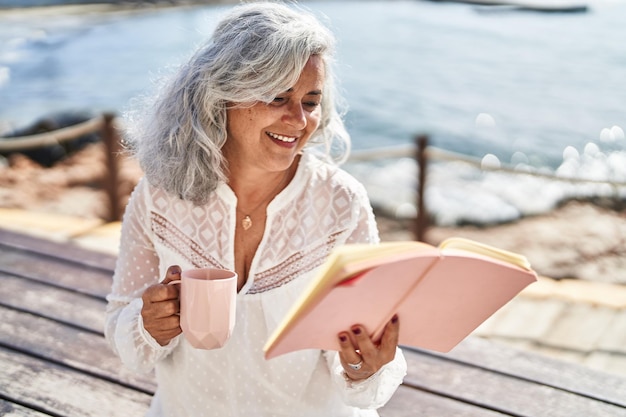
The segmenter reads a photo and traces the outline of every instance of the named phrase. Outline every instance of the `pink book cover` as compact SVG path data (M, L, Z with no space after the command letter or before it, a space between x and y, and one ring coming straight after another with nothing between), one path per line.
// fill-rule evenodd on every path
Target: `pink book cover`
M537 279L536 273L529 268L465 250L428 248L421 244L414 251L404 252L373 261L367 259L346 263L334 276L320 281L332 283L307 302L307 306L280 326L265 347L266 360L299 349L339 350L338 333L357 323L364 325L374 340L378 340L387 322L397 313L400 320L400 335L399 344L443 352L448 352L500 308Z

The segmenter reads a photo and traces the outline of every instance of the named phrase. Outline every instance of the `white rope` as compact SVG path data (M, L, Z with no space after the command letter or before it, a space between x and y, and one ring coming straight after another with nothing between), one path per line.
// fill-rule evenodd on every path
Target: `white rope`
M11 138L0 138L0 152L8 152L36 148L74 139L80 136L101 130L104 122L104 116L99 116L82 123L43 134ZM579 178L564 177L542 172L521 171L513 167L507 166L493 167L483 166L480 159L430 146L426 150L426 157L430 160L460 161L474 166L485 171L500 171L520 175L526 175L574 183L606 184L617 187L626 186L626 182L620 182ZM417 149L413 144L399 146L352 151L348 162L361 162L384 159L393 159L409 157L416 158Z
M102 129L104 120L103 116L99 116L85 122L64 128L41 134L11 138L0 138L0 152L5 152L18 151L56 144L78 138L83 135L95 132Z
M425 152L428 160L459 161L472 165L484 171L498 171L510 173L518 175L525 175L573 183L607 184L616 187L622 187L626 186L626 182L590 179L569 177L564 177L553 174L541 172L522 171L513 167L504 165L499 167L483 166L481 159L457 153L444 150L436 147L428 146ZM408 157L415 158L417 150L414 145L405 145L401 146L384 148L353 151L347 162L361 162L382 159L390 159Z

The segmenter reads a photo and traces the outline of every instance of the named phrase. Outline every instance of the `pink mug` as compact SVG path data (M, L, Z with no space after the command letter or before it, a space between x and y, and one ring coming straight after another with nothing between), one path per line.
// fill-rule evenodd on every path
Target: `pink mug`
M237 274L233 271L223 269L202 268L183 271L180 280L170 282L169 284L180 284L180 324L184 335L187 340L194 348L203 349L213 349L223 347L231 335L235 324L237 280Z

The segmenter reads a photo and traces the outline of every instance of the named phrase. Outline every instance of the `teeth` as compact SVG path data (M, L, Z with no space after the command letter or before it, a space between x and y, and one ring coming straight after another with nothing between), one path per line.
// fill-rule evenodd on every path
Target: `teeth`
M275 134L276 133L267 132L268 135L273 138L279 140L283 142L290 143L294 142L296 139L296 137L291 137Z

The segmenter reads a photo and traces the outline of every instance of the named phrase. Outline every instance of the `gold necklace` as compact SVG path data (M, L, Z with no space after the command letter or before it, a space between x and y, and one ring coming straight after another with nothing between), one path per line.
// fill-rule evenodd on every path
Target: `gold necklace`
M245 231L252 227L252 220L251 215L255 213L263 204L268 202L274 197L278 194L281 188L285 183L289 175L290 169L285 170L285 174L277 186L255 207L244 216L241 222L241 225Z

